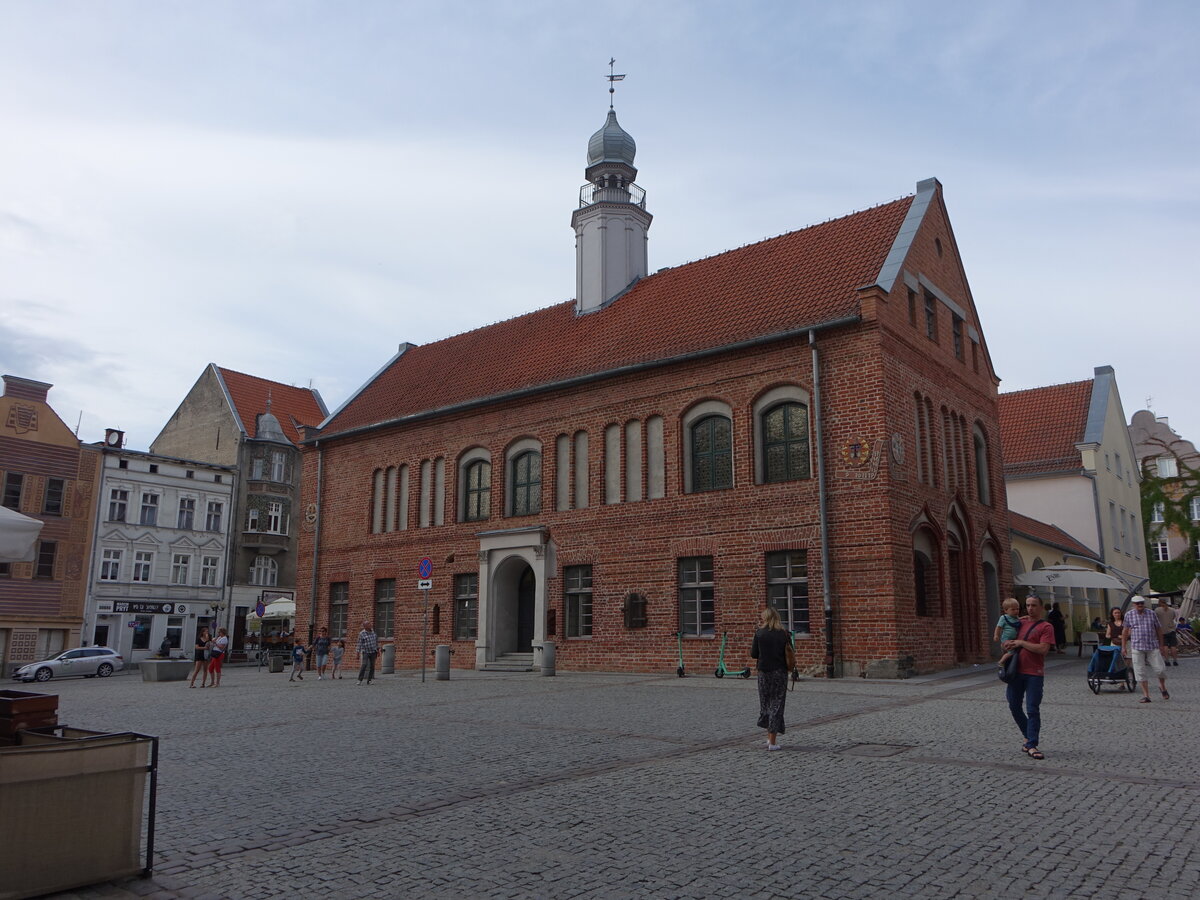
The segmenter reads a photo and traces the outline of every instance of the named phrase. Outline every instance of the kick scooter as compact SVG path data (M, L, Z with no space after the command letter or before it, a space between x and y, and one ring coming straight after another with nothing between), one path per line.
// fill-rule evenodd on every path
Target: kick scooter
M749 678L752 670L748 667L742 669L734 669L726 666L724 662L724 655L728 634L728 632L723 632L718 663L714 673L715 677L721 678L728 674L731 676L739 676L743 678Z

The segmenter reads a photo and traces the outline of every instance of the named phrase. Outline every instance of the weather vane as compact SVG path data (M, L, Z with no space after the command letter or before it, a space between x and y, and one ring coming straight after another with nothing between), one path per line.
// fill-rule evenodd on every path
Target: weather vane
M610 109L613 109L613 94L615 94L615 82L623 80L626 76L623 74L614 74L615 58L610 58L610 74L606 77L610 84L609 92L610 94Z

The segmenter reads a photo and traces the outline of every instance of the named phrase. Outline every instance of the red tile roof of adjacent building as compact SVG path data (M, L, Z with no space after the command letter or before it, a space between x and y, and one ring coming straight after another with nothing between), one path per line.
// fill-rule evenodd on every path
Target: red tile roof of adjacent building
M659 272L638 281L628 292L598 311L576 316L573 300L429 344L407 349L336 413L323 431L327 435L492 397L675 358L826 323L859 313L857 289L874 282L913 201L911 196L838 219Z
M1090 380L999 394L999 421L1006 477L1055 472L1066 472L1083 468L1080 451L1074 446L1084 438L1093 384Z
M302 440L296 425L317 426L328 413L316 390L287 385L221 367L214 366L223 383L246 433L250 437L255 437L257 416L267 411L268 396L270 400L270 410L279 421L285 436L296 445Z
M1097 556L1097 551L1083 544L1059 527L1018 513L1010 509L1008 514L1010 530L1032 540L1049 545L1073 554L1079 554L1091 558Z

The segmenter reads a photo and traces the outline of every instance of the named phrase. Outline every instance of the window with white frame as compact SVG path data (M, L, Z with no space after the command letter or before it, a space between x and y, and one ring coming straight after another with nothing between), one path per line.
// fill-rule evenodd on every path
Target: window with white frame
M259 532L259 511L254 508L248 509L247 518L247 531L254 532Z
M128 490L119 489L112 489L110 493L110 502L108 514L108 520L115 522L125 522L128 502Z
M1175 456L1164 456L1156 458L1158 477L1163 478L1173 478L1178 477L1178 464Z
M278 567L276 562L268 556L259 555L255 560L251 568L250 575L251 584L262 586L276 586L278 577Z
M177 522L177 527L180 529L190 530L194 529L195 505L196 502L194 498L181 498L179 502L179 508Z
M271 458L271 480L278 483L284 482L285 478L285 470L286 456L283 451L272 451Z
M1192 521L1200 521L1200 496L1192 497L1189 504L1189 516Z
M587 565L568 566L564 570L565 594L565 637L590 637L592 633L592 565Z
M46 479L43 501L43 513L48 515L61 516L63 512L66 483L64 479L51 477Z
M217 556L207 556L202 556L200 575L200 582L201 586L216 586L218 574L219 560Z
M266 461L263 457L256 457L252 460L251 469L251 480L264 480Z
M281 534L286 534L286 519L283 514L283 504L280 502L273 501L268 504L266 520L267 530L270 533Z
M375 631L380 638L394 638L395 590L395 579L394 578L375 580L374 617Z
M330 598L329 631L331 638L340 639L345 636L348 619L349 593L349 582L336 582L330 584Z
M1169 557L1168 544L1166 540L1159 540L1151 543L1152 557L1154 561L1163 562L1169 561Z
M1151 523L1164 523L1165 506L1165 502L1156 502L1152 504L1152 510Z
M158 494L151 492L142 492L141 497L140 524L144 526L156 526L159 506L159 498Z
M207 503L206 526L206 530L210 532L220 532L223 513L223 503L216 501L210 501Z
M767 602L779 612L784 629L791 632L807 634L810 630L807 567L807 550L790 550L768 553L766 557Z
M175 585L187 585L189 582L189 573L191 558L190 554L178 553L173 554L171 577L171 583Z
M120 580L120 566L122 555L122 550L118 549L105 549L102 553L102 558L100 576L100 580L114 582Z
M135 551L132 577L132 581L138 583L149 583L151 579L153 556L152 551Z
M715 631L713 560L711 556L681 558L678 563L678 590L680 631L686 636L714 635Z

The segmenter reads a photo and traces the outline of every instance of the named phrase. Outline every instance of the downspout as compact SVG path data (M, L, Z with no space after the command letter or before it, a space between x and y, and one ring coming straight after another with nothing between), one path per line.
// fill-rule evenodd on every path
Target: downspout
M323 470L323 449L319 440L315 444L318 462L317 471L316 498L315 502L316 512L314 524L313 553L310 592L310 618L308 639L310 643L314 640L318 598L318 587L319 551L321 528L322 506Z
M813 389L814 423L816 435L818 490L819 502L819 521L821 549L825 640L825 671L827 679L835 677L831 575L828 541L828 519L824 443L823 439L820 362L816 341L816 330L810 330L808 336L811 353Z

